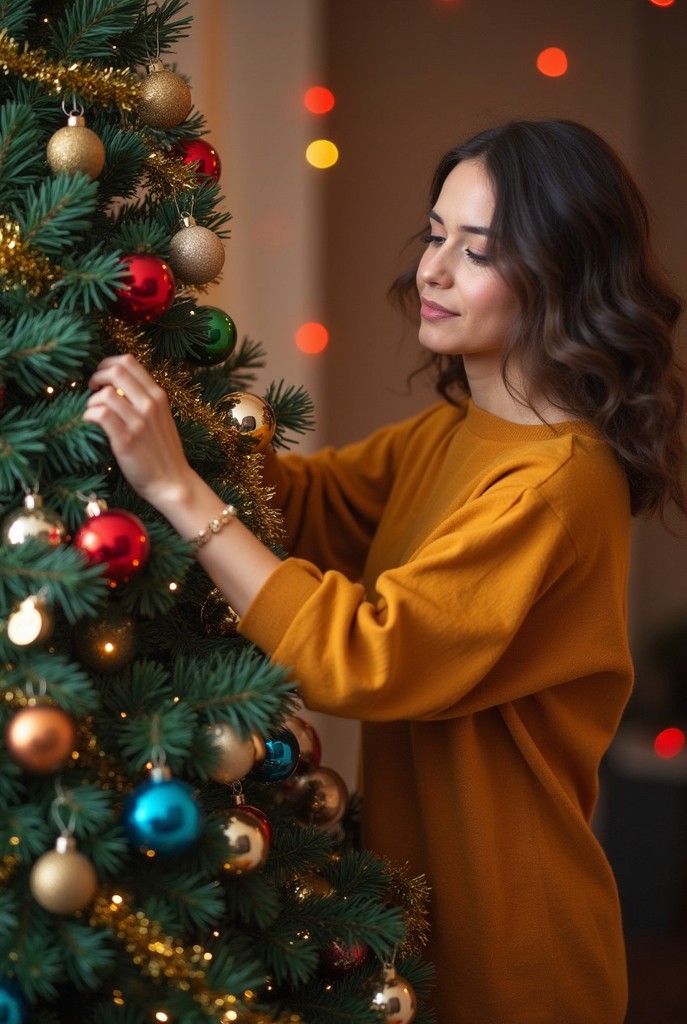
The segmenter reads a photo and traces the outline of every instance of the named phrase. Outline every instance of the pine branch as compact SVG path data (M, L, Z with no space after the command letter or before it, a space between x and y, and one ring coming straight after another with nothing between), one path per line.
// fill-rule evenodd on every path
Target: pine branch
M60 919L57 923L57 936L64 953L64 966L67 977L80 989L96 987L104 974L115 965L116 958L115 951L112 946L110 937L105 931L100 931L78 921Z
M23 38L30 20L32 12L32 0L3 0L0 4L0 27L4 28L12 38Z
M18 102L7 102L0 109L0 206L5 209L21 198L27 186L34 186L44 172L44 162L37 142L40 137L34 114L29 106Z
M159 39L159 50L161 54L168 53L179 41L187 36L192 22L192 15L179 16L187 5L187 0L163 0L158 4L143 8L140 16L130 35L120 39L119 47L122 58L129 64L146 64L150 55L157 53L157 44Z
M43 390L46 385L56 386L67 382L80 373L82 364L89 352L93 335L93 325L81 316L62 309L44 309L27 310L12 320L0 318L0 372L6 382L13 379L26 394L33 395Z
M97 204L97 182L80 173L72 174L60 173L53 178L45 179L36 187L27 189L23 211L18 207L15 214L21 229L24 241L40 249L46 254L56 256L80 242L89 225Z
M61 263L61 277L52 288L54 292L61 295L61 305L64 310L71 311L79 309L87 314L106 311L116 297L116 288L126 276L127 271L120 261L118 252L103 252L96 246L88 253L67 256Z
M40 434L40 424L38 416L29 416L21 407L14 407L0 416L0 503L4 504L2 495L12 495L17 485L25 489L28 481L34 481L36 474L35 466L45 454L46 446Z
M80 716L93 712L97 705L97 697L90 678L80 666L69 660L65 654L42 651L31 648L27 651L17 652L13 664L6 669L5 684L8 689L14 687L22 691L30 682L37 693L42 683L46 688L46 695L67 712L75 716Z
M75 0L72 4L66 7L62 18L51 23L51 50L61 59L79 60L94 59L112 63L113 41L134 29L140 9L140 0Z
M301 386L296 387L292 385L286 386L282 380L279 384L272 383L269 387L265 399L274 411L277 425L272 443L276 448L287 448L297 443L296 439L288 436L288 430L298 434L303 434L315 428L314 409L314 404L308 392Z

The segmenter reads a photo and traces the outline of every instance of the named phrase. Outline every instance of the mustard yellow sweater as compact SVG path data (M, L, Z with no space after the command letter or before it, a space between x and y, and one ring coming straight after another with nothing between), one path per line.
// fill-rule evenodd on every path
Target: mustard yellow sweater
M625 632L630 522L627 482L609 447L584 423L524 426L501 420L467 403L459 409L444 403L357 444L308 458L289 455L268 466L287 525L290 556L262 589L241 622L241 632L290 669L309 708L363 720L364 839L367 846L426 875L432 888L430 957L438 970L434 998L439 1024L622 1024L626 1003L625 961L617 892L607 860L589 826L597 794L597 770L630 692L632 671Z

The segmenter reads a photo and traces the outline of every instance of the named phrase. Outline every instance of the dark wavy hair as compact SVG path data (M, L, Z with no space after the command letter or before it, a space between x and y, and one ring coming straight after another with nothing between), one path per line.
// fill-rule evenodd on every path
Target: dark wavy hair
M464 159L483 161L496 195L489 252L495 267L519 299L520 313L503 347L503 378L517 397L535 409L538 397L594 425L613 448L628 478L633 514L664 514L670 502L687 517L686 460L684 430L687 402L684 370L677 361L675 335L683 303L660 270L651 245L647 207L637 186L618 156L602 138L585 126L568 120L515 121L483 131L445 155L439 162L430 189L430 203L433 208L447 175ZM426 362L437 372L436 390L449 401L470 393L462 357L430 354ZM389 293L406 312L417 314L416 264L394 282ZM521 371L528 392L519 395L508 382L507 369L512 359Z

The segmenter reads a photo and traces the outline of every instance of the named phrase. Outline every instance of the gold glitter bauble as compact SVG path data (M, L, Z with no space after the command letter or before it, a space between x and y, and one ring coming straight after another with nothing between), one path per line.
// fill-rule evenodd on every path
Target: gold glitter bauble
M215 279L222 270L225 259L225 250L221 240L212 230L196 224L193 217L185 215L183 219L184 226L172 237L168 262L177 278L183 283L191 285L204 285Z
M77 850L75 841L70 837L60 837L57 841L56 848L40 856L31 869L29 881L32 894L38 903L50 912L57 914L70 914L82 909L93 900L99 882L92 862Z
M83 117L69 116L68 125L55 132L49 140L47 148L47 159L54 173L64 172L68 174L83 173L92 179L97 178L103 168L106 156L104 147L98 135L86 126Z
M207 726L207 731L211 739L213 747L219 751L219 759L215 767L211 770L210 775L214 781L227 784L243 779L253 767L256 760L256 749L252 736L244 740L229 723L225 722Z
M103 672L113 672L118 671L127 665L134 659L137 649L137 633L134 619L117 609L108 609L101 620L80 623L75 634L75 651L80 661L88 668Z
M167 129L177 126L186 118L192 103L190 90L186 82L178 75L164 68L162 62L156 61L148 65L147 74L141 84L141 97L138 109L139 114L144 123L155 129Z
M215 587L208 595L201 609L201 623L207 635L214 636L233 637L237 635L238 615L225 600L220 590Z
M220 399L217 403L217 408L221 410L227 410L229 415L229 425L238 432L247 445L250 454L255 454L263 450L271 441L276 429L276 419L272 408L265 400L258 396L247 392L233 392Z

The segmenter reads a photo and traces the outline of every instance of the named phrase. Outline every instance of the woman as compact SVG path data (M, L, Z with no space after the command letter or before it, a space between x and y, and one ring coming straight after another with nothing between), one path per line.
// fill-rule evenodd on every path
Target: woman
M438 967L435 1000L439 1024L621 1024L626 1008L625 961L617 893L609 866L589 826L597 795L597 772L631 691L632 669L627 639L626 606L631 515L687 509L681 428L686 396L671 340L681 305L658 274L649 247L645 206L621 162L593 132L569 121L515 122L480 134L442 159L433 182L426 247L416 271L421 343L438 369L442 401L410 420L336 452L268 459L267 472L284 513L291 558L279 560L228 513L221 520L228 528L208 533L206 523L220 516L221 501L187 464L164 394L130 356L106 358L93 375L86 418L104 427L121 468L134 487L186 537L201 536L198 559L241 617L240 632L291 669L309 708L362 720L365 845L426 875L432 891L430 957ZM408 299L411 276L396 282L396 295Z

